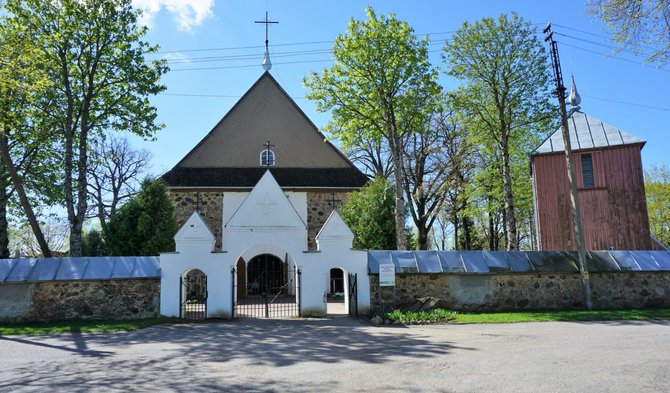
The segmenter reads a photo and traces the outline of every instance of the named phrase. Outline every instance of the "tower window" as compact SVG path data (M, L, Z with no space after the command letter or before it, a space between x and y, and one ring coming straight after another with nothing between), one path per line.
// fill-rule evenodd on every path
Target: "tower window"
M582 172L583 184L583 188L587 189L591 189L595 188L594 179L592 158L592 154L582 154L581 157Z
M263 166L275 166L275 154L272 150L266 149L261 152L260 157L260 165Z

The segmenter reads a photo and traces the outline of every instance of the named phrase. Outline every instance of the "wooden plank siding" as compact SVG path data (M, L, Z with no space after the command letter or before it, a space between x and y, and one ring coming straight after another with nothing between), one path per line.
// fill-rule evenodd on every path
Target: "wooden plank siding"
M587 249L592 250L618 249L623 250L647 250L652 248L649 226L640 152L643 144L635 144L575 153L575 170ZM535 198L540 250L575 250L574 233L571 216L569 188L564 153L535 155L530 160L533 168L533 180L536 193ZM585 190L581 161L581 154L591 154L595 188Z

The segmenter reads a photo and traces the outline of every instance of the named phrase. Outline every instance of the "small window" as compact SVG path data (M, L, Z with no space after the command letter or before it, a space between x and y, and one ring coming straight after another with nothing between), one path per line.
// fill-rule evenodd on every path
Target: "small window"
M587 189L591 189L595 188L594 179L592 158L592 154L582 154L581 157L582 172L583 184L583 188Z
M275 166L275 153L271 150L263 150L260 155L260 165L263 166Z

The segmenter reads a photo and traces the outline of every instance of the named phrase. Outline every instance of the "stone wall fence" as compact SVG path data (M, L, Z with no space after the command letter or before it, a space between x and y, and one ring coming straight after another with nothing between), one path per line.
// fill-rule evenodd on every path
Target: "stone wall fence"
M75 258L23 259L0 260L0 322L39 322L74 319L111 319L115 320L152 318L160 316L160 271L157 257L112 257L88 258Z
M370 274L371 304L374 309L389 308L413 301L420 298L432 297L440 300L443 307L459 311L499 311L576 309L584 307L582 285L579 273L534 273L411 273L397 274L395 282L395 305L393 301L394 292L393 287L382 287L380 299L379 274ZM670 306L670 271L623 271L619 272L590 272L593 307L599 309L614 309Z

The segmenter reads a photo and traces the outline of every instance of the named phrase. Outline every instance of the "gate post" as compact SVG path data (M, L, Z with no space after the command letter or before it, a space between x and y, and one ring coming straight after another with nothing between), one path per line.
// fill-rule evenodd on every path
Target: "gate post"
M183 318L183 314L182 314L184 306L183 303L183 278L181 275L179 281L180 282L179 287L179 317L180 319Z
M235 281L235 277L236 271L235 267L231 267L231 318L235 318L235 302L236 304L235 298L236 286Z
M298 313L298 317L302 317L301 308L302 308L301 299L301 286L302 288L301 281L301 270L298 268L297 272L298 276L298 286L297 297Z
M357 273L349 274L349 315L358 316L358 306L357 283Z

